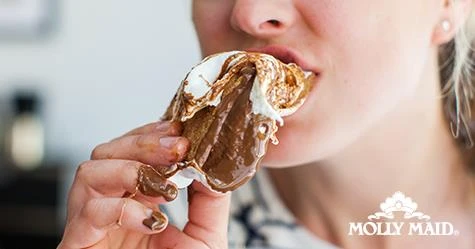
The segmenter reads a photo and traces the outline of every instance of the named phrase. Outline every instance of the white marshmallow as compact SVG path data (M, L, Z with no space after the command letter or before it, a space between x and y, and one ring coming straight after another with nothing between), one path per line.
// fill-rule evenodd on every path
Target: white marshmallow
M245 52L239 51L231 51L212 55L206 58L191 70L185 79L187 83L184 88L184 92L192 95L196 99L202 98L211 88L210 86L214 84L221 71L223 63L230 57L239 53L243 53L242 56L238 56L229 64L228 69L243 57ZM275 120L282 126L283 124L283 120L281 116L268 102L265 96L264 89L267 89L275 74L275 70L272 70L271 75L267 75L270 77L255 77L250 95L250 99L252 102L252 109L254 114L260 114ZM207 105L210 106L217 106L221 100L221 94L218 94L216 98L208 100ZM263 55L263 57L270 63L277 65L277 60L269 55ZM264 83L260 81L264 79Z
M206 58L200 63L193 67L185 79L189 84L185 85L184 92L192 94L196 99L203 97L210 89L210 85L214 84L218 77L221 70L223 63L231 56L241 52L239 51L231 51L210 56ZM213 101L213 106L215 103Z

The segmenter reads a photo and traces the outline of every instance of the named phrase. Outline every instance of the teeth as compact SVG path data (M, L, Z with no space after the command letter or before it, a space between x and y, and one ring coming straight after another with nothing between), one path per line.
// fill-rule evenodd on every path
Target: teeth
M310 90L313 73L304 71L294 63L286 64L267 54L232 51L210 56L206 58L189 72L180 86L163 119L182 121L184 125L183 136L188 138L191 142L191 148L180 168L169 180L181 188L191 184L192 179L199 181L214 191L224 192L233 190L245 183L254 175L265 152L269 141L275 144L279 143L274 133L284 124L283 117L293 114L304 102Z

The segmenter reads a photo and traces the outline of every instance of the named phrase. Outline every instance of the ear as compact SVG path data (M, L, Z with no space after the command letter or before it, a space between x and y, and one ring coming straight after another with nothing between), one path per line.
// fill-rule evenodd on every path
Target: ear
M473 0L441 0L442 6L438 21L439 22L434 25L432 41L434 45L440 45L448 42L452 40L458 32L461 32L470 15L472 11L472 6Z

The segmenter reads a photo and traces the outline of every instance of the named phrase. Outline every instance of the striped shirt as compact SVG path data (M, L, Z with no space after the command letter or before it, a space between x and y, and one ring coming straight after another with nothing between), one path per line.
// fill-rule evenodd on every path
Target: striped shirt
M233 192L230 216L230 221L228 237L229 241L229 249L336 249L336 247L318 238L297 223L295 218L280 200L270 181L265 168L262 168L251 181L237 190ZM184 227L186 220L187 206L186 193L180 193L178 199L161 208L168 214L171 223L180 228Z

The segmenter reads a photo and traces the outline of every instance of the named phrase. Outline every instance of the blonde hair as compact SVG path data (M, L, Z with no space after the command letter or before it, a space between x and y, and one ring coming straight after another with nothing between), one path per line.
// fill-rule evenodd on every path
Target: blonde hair
M444 110L447 119L449 120L452 133L461 148L467 162L475 171L475 157L474 140L475 120L472 120L472 110L475 109L475 102L474 98L475 92L475 55L473 45L475 42L475 7L465 24L450 42L439 47L439 57L440 75L443 98ZM451 4L456 4L455 0L451 0Z

